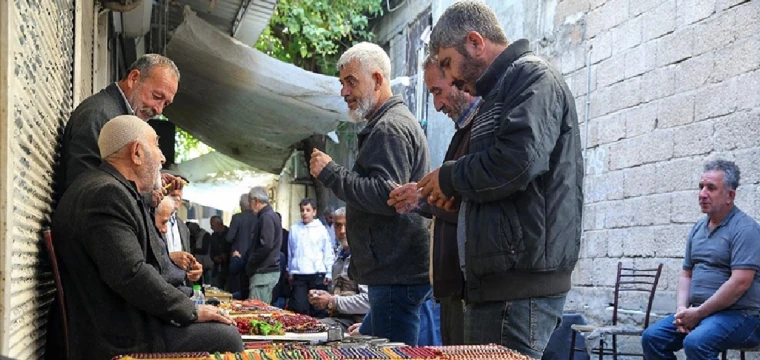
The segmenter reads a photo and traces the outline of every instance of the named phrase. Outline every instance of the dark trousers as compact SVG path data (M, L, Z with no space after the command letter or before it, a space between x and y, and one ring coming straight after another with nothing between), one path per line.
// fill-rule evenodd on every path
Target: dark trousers
M216 322L205 322L203 323L194 323L184 327L177 327L166 324L163 328L163 332L166 350L168 352L195 352L200 351L213 353L218 352L243 352L243 347L242 340L238 332L236 327Z
M464 304L462 300L456 297L445 297L440 299L441 331L442 341L443 345L464 345Z
M327 286L324 284L325 274L313 274L311 275L293 275L292 288L292 297L289 303L289 309L297 313L317 317L324 317L327 315L326 311L317 309L310 305L308 298L309 290L317 289L318 290L327 290Z

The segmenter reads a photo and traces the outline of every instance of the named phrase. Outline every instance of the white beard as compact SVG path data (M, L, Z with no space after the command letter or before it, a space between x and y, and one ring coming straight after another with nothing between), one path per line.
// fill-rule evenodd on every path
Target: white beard
M159 169L156 173L156 177L155 182L153 186L153 190L161 190L163 184L162 183L162 175L160 169L159 167Z
M348 117L351 122L358 123L364 121L366 117L374 107L375 105L370 97L365 98L357 99L357 108L354 110L349 110Z

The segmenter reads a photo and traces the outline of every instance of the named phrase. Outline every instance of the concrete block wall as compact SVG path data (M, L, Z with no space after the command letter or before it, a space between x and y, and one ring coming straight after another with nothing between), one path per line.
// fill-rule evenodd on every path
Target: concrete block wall
M675 311L675 291L688 231L701 214L697 203L697 186L702 165L709 159L722 158L736 161L742 172L742 181L737 193L737 205L756 219L760 219L760 56L760 0L484 0L496 13L510 40L527 37L537 53L550 59L563 73L575 96L586 159L584 234L579 262L573 277L574 288L569 295L565 311L582 312L591 323L610 322L610 313L604 311L611 301L617 263L641 266L665 265L653 311L662 314ZM454 0L434 0L432 4L434 22ZM624 347L637 351L639 338L624 340ZM629 307L643 307L644 297L636 297L627 302ZM626 322L639 323L641 317L631 317Z
M587 146L586 159L584 235L580 259L573 278L574 289L569 296L566 310L583 312L589 321L609 322L609 314L603 311L611 299L615 264L652 265L663 262L664 268L654 311L660 313L673 312L675 305L675 291L688 231L701 214L697 202L697 185L702 166L708 159L721 158L736 161L742 172L741 185L737 192L737 205L756 219L760 218L760 178L758 157L760 153L760 1L722 0L565 0L557 2L553 28L547 35L553 42L539 52L549 56L562 71L576 98L582 137ZM627 345L635 348L637 339ZM590 56L590 67L585 66Z

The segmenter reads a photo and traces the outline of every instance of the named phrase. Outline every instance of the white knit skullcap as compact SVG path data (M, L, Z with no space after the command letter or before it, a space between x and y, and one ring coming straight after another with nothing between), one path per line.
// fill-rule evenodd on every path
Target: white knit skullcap
M128 144L136 140L141 141L147 140L147 135L151 133L155 134L155 130L145 121L133 115L121 115L110 120L103 126L98 139L98 144L101 158L104 159L118 151Z

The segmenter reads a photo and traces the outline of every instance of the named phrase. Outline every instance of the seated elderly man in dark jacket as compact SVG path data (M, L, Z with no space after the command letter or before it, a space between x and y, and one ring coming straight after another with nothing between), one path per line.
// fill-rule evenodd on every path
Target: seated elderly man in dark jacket
M196 304L186 295L166 281L160 274L165 249L162 245L141 194L160 186L160 167L165 160L158 146L158 136L148 124L133 115L115 117L103 126L98 142L102 164L80 175L62 197L53 220L53 227L65 291L70 331L69 346L71 359L108 359L120 354L140 352L189 351L242 351L242 342L232 319L219 313L213 306Z

